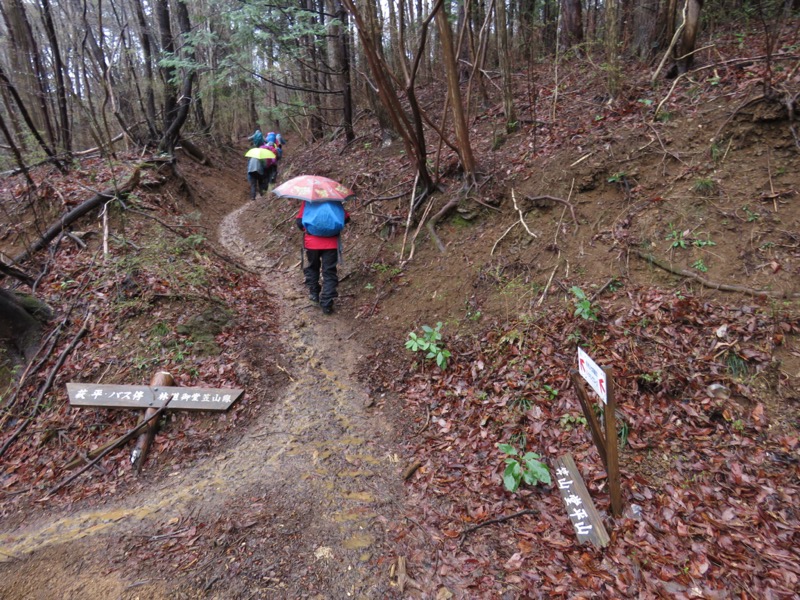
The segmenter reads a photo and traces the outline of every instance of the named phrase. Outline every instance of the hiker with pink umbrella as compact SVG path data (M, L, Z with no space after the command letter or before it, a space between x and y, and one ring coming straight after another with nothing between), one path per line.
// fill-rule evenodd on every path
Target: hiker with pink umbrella
M341 232L351 216L345 211L343 203L355 196L354 192L336 181L320 176L303 175L292 179L275 188L272 193L279 197L297 199L303 201L296 216L297 227L304 232L303 247L308 263L303 269L305 281L311 301L320 305L325 315L333 312L334 300L337 296L338 280L337 264L341 261ZM320 274L323 281L320 286Z

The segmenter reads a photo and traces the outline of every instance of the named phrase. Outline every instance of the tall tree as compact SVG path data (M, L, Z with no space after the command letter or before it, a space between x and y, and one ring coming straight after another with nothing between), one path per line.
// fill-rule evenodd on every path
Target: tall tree
M159 151L168 153L172 153L180 136L180 132L188 116L192 101L192 89L195 76L195 51L192 45L187 43L192 30L187 4L179 0L176 6L176 18L182 38L180 39L184 45L181 52L181 57L184 64L182 78L182 83L178 97L172 97L166 100L165 104L170 106L171 110L165 125L165 130L159 145ZM170 68L170 74L177 75L177 69ZM172 41L171 33L166 40ZM173 85L171 89L176 89Z
M512 79L510 50L508 42L508 26L506 17L505 0L496 0L495 5L496 26L498 34L498 55L502 81L503 101L506 133L510 133L516 129L517 125L517 121L513 98Z
M40 0L41 4L43 22L50 46L50 50L53 56L53 68L56 79L56 88L59 119L59 140L62 148L69 154L72 150L71 125L68 112L67 97L65 81L65 67L61 55L60 46L56 32L50 7L49 0Z
M426 194L433 192L434 186L427 165L427 154L421 118L412 101L413 122L406 114L392 82L392 77L378 49L378 45L372 34L373 29L366 22L352 0L343 0L344 5L353 17L361 39L364 52L374 78L382 102L396 130L403 140L408 155L414 159L418 176L418 180ZM434 14L431 14L423 23L420 43L413 66L409 71L406 83L406 92L408 92L410 82L412 91L416 73L425 44L427 28ZM443 0L438 0L434 10L438 12Z
M452 32L448 18L448 11L441 7L436 13L436 20L441 40L445 70L448 84L448 94L453 115L459 156L467 182L474 183L475 177L475 162L471 147L469 136L469 130L466 123L460 91L458 69L452 36Z
M562 24L563 33L561 40L565 50L582 44L584 40L583 32L582 13L582 7L581 0L562 0L561 4Z

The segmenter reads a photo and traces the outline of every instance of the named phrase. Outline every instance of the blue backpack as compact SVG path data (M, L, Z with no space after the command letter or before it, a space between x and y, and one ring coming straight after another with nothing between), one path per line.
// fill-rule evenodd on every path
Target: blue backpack
M345 212L342 203L337 201L328 201L324 202L306 202L303 212L302 219L302 225L309 234L322 237L333 237L338 235L344 227L345 223Z

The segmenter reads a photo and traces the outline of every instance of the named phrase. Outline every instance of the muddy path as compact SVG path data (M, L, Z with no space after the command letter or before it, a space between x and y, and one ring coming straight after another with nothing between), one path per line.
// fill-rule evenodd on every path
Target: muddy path
M395 593L390 583L391 544L384 525L401 507L402 487L391 425L374 405L355 371L365 349L353 339L353 323L344 311L327 317L305 298L298 269L272 270L260 239L248 239L245 225L267 206L262 201L245 204L221 219L219 242L248 267L267 273L264 285L281 309L280 361L289 381L276 398L264 398L258 419L220 454L213 454L183 470L176 471L131 497L110 499L102 508L43 516L15 530L0 533L0 598L392 598ZM187 531L198 537L192 543L208 551L188 565L176 558L151 564L141 560L148 543L160 543Z

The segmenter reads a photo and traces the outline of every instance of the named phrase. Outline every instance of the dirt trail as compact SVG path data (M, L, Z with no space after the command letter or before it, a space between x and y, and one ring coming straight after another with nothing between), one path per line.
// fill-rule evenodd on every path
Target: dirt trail
M270 272L265 285L281 308L282 354L280 361L291 381L271 405L264 397L259 419L224 451L172 475L132 498L110 500L104 509L45 517L18 530L0 535L0 598L393 598L388 575L390 554L383 524L399 504L402 492L390 424L374 409L355 372L363 347L351 340L352 323L344 313L324 318L318 306L311 305L302 290L297 269L288 272ZM138 571L128 558L126 540L153 535L157 526L179 519L201 526L219 521L221 514L231 517L238 527L213 542L223 550L215 559L186 567L157 565ZM261 201L244 205L223 219L219 233L221 243L249 267L264 271L269 262L260 240L247 240L243 224L268 207ZM228 557L241 557L231 571ZM209 536L214 527L203 528Z

